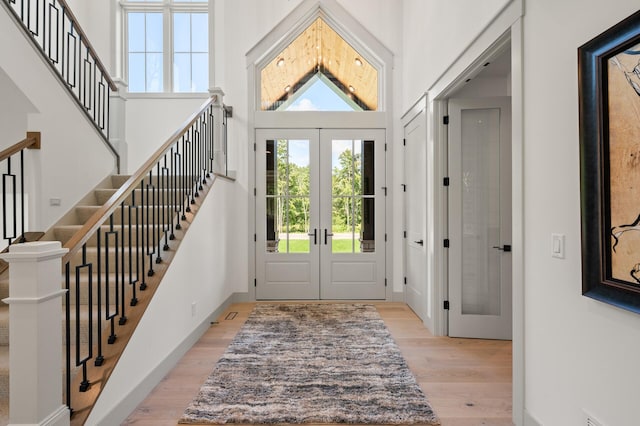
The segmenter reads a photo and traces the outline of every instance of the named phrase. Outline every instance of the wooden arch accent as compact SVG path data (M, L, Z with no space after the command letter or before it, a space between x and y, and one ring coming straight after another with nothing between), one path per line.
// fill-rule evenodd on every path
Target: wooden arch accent
M260 109L265 110L276 109L278 105L296 92L305 82L318 73L322 73L339 89L365 110L378 110L378 70L374 67L321 18L319 17L261 70L261 102Z

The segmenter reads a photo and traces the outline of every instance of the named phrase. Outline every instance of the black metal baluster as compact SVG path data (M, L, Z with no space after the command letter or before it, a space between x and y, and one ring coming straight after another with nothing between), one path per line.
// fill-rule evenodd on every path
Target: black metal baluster
M153 226L152 230L154 237L154 252L157 248L155 263L158 264L162 262L161 251L161 245L162 241L161 234L161 220L160 199L162 194L161 187L162 182L161 175L161 166L159 160L156 164L156 189L154 193L153 220Z
M105 232L105 315L105 319L109 321L110 333L108 340L108 344L112 344L116 342L117 336L115 332L115 319L118 314L118 300L119 296L118 279L118 235L113 229L113 214L111 214L109 218L109 231ZM110 252L109 236L114 234L115 240L115 253L114 257L116 265L115 283L114 287L115 307L115 311L111 312L111 298L110 283L111 279L110 260L111 250Z
M146 201L147 203L147 219L145 224L146 228L147 254L149 258L149 270L146 274L150 277L156 273L153 269L153 256L155 253L156 240L155 242L155 234L151 228L152 225L155 221L155 187L153 184L153 179L152 172L149 170L149 183L147 183ZM149 197L151 197L151 201L150 203ZM151 224L149 219L151 216Z
M171 196L168 183L169 179L169 170L167 166L167 153L163 156L162 179L163 183L162 202L161 201L162 207L162 222L164 238L165 242L163 248L164 252L165 251L169 250L169 226L172 221L170 217L170 198Z
M124 268L125 260L125 231L124 216L125 202L123 201L120 206L121 220L120 234L119 235L121 243L120 248L120 262L116 264L116 274L120 273L120 281L119 285L120 293L120 312L119 325L124 325L127 321L126 313L125 292L126 287L125 280L125 266Z
M65 349L66 363L66 404L70 411L73 411L71 407L71 336L70 319L71 315L70 308L70 264L68 261L65 265L65 287L66 291L65 298L65 339L66 345Z
M24 197L25 199L24 182L24 149L20 151L20 179L21 191L20 189L21 197L20 195L21 203L21 237L19 242L23 243L26 241L25 232L25 204Z
M176 213L177 205L177 171L176 158L174 150L177 150L177 142L170 150L170 161L172 165L172 173L170 177L171 185L170 200L171 198L169 211L170 217L170 235L169 239L174 241L175 237L174 231L179 225L179 218ZM177 224L174 224L174 216L177 220Z
M138 247L139 245L139 241L137 233L137 223L136 226L135 242L136 248L136 276L133 280L133 270L134 266L133 261L133 242L134 236L132 233L132 216L131 214L132 208L135 212L137 222L138 209L135 203L135 189L131 194L131 202L128 209L128 231L129 241L128 245L129 249L129 281L132 291L132 298L131 296L130 306L136 306L138 302L136 290L136 285L139 280L139 275L137 254L139 253Z
M79 387L79 392L85 392L89 389L90 385L87 375L87 363L93 356L93 310L91 307L93 300L92 287L93 265L87 262L86 249L86 243L82 247L82 264L76 267L75 281L76 283L75 289L76 327L76 366L82 366L82 381ZM81 297L81 270L87 268L88 280L88 287L87 298L89 307L87 310L88 322L87 355L83 358L81 358L81 311L80 307Z
M97 319L97 355L93 365L97 366L102 366L104 363L102 329L102 262L101 258L102 254L102 247L101 236L102 230L100 226L96 232L97 274L97 283L96 287L97 291L96 313Z

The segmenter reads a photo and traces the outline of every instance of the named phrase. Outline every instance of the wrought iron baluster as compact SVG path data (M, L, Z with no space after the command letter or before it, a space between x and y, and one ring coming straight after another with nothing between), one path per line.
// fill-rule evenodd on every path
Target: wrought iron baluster
M118 274L118 268L120 273L120 280L119 284L120 298L118 299L120 307L120 312L119 325L124 325L127 321L126 313L125 290L126 288L125 279L125 229L124 218L125 202L123 201L120 206L120 213L121 223L119 235L120 237L120 262L116 264L116 274Z
M75 280L76 284L75 288L76 330L76 367L82 366L82 381L79 387L80 392L85 392L89 389L90 385L87 374L87 363L93 356L93 310L91 307L93 300L92 281L93 273L93 264L87 262L86 243L82 247L82 261L81 265L76 266L75 273ZM82 292L81 289L81 270L86 268L88 277L88 285L87 294L88 306L87 313L88 331L86 356L82 358L81 329L81 312L80 305Z
M96 232L96 236L97 278L97 283L96 287L97 293L96 309L97 323L97 355L93 365L97 366L102 366L104 362L103 346L102 331L102 262L101 258L102 254L101 227ZM89 306L91 310L91 305L89 305ZM108 293L108 286L107 291Z
M113 214L111 214L109 218L109 230L105 234L105 319L109 321L110 333L108 340L108 344L112 344L116 342L117 336L115 332L115 319L119 313L119 308L118 301L119 297L118 274L118 233L114 231L113 224ZM111 302L111 293L110 289L111 275L111 260L110 262L111 253L109 241L112 234L115 240L114 248L115 246L115 252L114 256L115 264L114 296L115 300L115 309L112 313Z
M139 251L139 240L137 230L137 222L138 210L135 204L135 189L131 194L131 202L128 209L128 231L127 229L129 240L129 255L128 259L129 265L129 281L132 291L132 296L130 302L130 306L136 306L138 302L136 285L139 280L138 255ZM131 213L133 209L135 212L136 222L135 235L133 234L132 225L132 217ZM133 245L134 235L135 237L135 265L136 271L135 280L133 277L133 271L134 267L133 258Z
M157 248L155 263L158 264L162 262L161 251L161 245L162 241L161 234L161 196L163 196L161 187L162 183L161 174L161 169L160 160L156 164L156 186L153 209L153 226L152 231L154 238L154 252Z
M65 344L66 342L65 351L65 355L66 369L65 376L66 388L66 405L72 412L71 401L71 329L70 318L71 318L70 295L70 264L68 261L65 265L65 287L66 291L65 298Z

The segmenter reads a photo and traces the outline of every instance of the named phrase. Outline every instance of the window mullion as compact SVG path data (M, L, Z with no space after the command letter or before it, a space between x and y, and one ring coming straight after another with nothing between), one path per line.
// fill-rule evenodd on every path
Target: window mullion
M164 76L163 83L165 92L173 92L173 46L173 25L170 4L170 0L165 0L165 5L163 9L163 25L165 30L163 34L163 60Z

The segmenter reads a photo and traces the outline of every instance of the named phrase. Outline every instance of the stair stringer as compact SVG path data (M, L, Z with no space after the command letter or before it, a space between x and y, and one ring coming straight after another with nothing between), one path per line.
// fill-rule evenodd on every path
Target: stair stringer
M201 196L192 213L187 220L188 225L175 235L177 244L170 251L169 261L164 261L154 277L162 281L149 286L148 290L139 293L140 303L148 303L138 322L106 383L96 383L89 392L98 392L99 396L88 418L85 424L100 425L120 424L206 330L217 314L231 301L235 288L233 277L236 263L234 247L239 243L234 235L235 220L233 205L239 187L225 178L215 177L206 197ZM80 416L73 416L72 425L80 421ZM195 315L192 315L192 302L196 302ZM128 337L124 332L118 331L119 338ZM133 322L133 313L124 327ZM151 299L143 302L142 297Z

